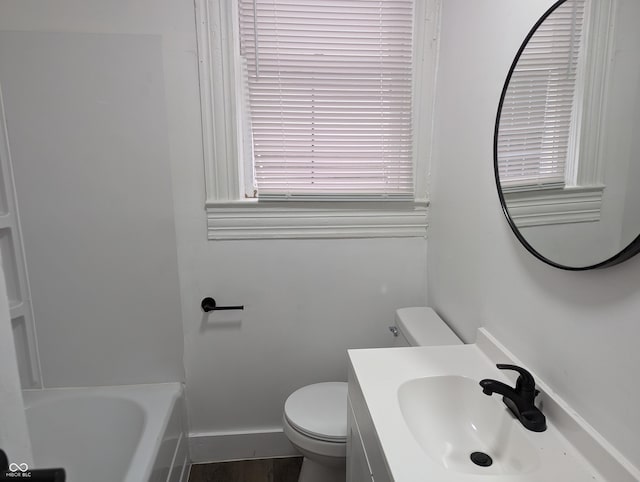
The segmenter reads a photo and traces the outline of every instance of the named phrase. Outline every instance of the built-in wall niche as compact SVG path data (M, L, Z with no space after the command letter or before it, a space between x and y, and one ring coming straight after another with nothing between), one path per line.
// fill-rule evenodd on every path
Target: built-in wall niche
M16 255L10 227L0 228L0 254L6 281L7 291L11 311L14 311L21 304L22 296L20 286L18 270L16 260Z
M9 208L7 200L7 193L4 189L0 189L0 225L5 225L11 216L9 212ZM5 176L4 169L0 169L0 186L5 186ZM0 124L0 128L2 127Z
M12 325L18 368L22 387L29 387L34 385L33 374L34 368L32 365L29 353L29 340L26 325L26 321L23 315L12 319Z
M23 249L17 202L15 191L7 127L1 88L0 90L0 253L2 268L4 272L12 322L13 333L22 388L35 388L42 387L41 374L35 332L35 326L25 259Z

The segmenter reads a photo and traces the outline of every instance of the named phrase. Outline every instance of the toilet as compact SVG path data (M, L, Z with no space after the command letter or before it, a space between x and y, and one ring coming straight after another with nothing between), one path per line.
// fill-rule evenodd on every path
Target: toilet
M302 387L291 394L285 402L283 418L284 433L292 444L304 457L298 482L345 482L346 478L347 397L347 382L325 382ZM426 346L463 344L462 342L435 312L430 307L410 307L396 310L395 326L391 326L390 330L394 336L393 346Z

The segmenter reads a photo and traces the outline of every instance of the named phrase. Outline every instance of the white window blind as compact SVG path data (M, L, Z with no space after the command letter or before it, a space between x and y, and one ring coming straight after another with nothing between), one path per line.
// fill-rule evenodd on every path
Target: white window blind
M573 109L575 104L578 64L583 36L583 29L585 14L585 0L568 0L554 11L542 24L529 41L522 53L510 80L502 108L498 136L498 170L503 188L526 189L563 186L565 182L565 170L567 166L572 128Z
M413 0L239 0L240 49L246 76L254 177L260 199L340 200L413 200L412 117L412 64Z

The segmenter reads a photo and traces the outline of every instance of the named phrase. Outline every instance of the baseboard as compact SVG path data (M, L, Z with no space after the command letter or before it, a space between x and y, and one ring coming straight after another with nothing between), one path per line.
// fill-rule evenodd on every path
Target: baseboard
M223 461L295 456L300 455L292 445L284 434L282 428L275 428L251 432L225 432L193 433L189 434L189 450L192 463L219 462Z

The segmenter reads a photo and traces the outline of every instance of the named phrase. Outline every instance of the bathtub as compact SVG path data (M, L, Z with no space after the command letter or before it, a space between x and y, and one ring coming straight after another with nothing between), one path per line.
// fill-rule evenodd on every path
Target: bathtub
M67 388L23 391L28 426L33 452L35 468L62 467L67 471L67 482L187 482L189 464L184 415L184 402L181 385L177 383L87 388Z

